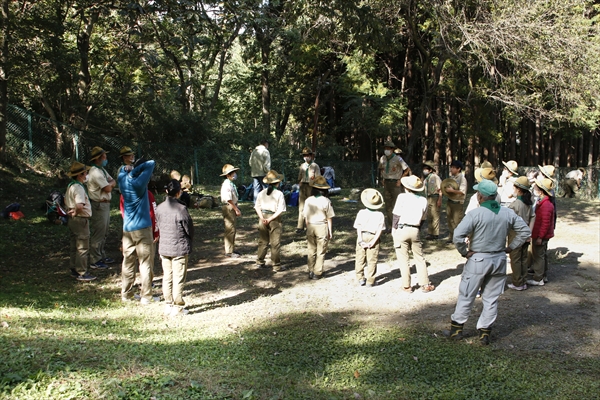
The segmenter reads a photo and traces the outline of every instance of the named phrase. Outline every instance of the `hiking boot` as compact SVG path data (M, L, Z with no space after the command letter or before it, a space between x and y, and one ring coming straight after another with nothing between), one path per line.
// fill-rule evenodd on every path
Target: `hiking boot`
M84 273L86 274L80 275L77 277L75 278L79 281L86 282L94 281L93 280L97 279L96 277L88 273Z
M491 328L480 328L482 329L478 329L479 339L479 340L482 345L489 345L490 343Z
M103 270L108 269L109 267L109 266L105 264L102 260L90 265L90 268L94 269Z
M442 333L444 336L452 340L462 340L463 338L463 328L464 324L460 324L456 322L452 321L451 320L451 325L450 330L443 330Z

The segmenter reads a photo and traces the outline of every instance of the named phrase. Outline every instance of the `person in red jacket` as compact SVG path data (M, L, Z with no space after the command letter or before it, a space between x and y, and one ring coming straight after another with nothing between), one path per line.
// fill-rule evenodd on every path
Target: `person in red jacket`
M554 181L547 178L538 177L535 183L534 191L537 197L539 191L539 199L536 208L536 212L535 222L531 236L532 244L532 263L533 275L532 279L528 279L526 283L531 286L543 286L547 280L547 269L546 254L548 242L554 235L554 206L550 200L549 196L554 188Z

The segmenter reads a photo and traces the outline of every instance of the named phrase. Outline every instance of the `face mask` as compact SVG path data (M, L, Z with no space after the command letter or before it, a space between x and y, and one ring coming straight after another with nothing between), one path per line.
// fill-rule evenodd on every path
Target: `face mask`
M389 157L392 153L392 151L390 150L384 150L385 155Z
M426 170L423 171L424 176L428 176L430 173L430 171Z
M304 159L306 163L310 163L311 159L311 157L304 157Z
M86 183L88 182L88 175L86 175L83 182Z
M102 167L106 167L108 163L108 162L106 159L102 161L101 165Z
M234 173L232 179L235 180L236 180L238 176L237 173Z

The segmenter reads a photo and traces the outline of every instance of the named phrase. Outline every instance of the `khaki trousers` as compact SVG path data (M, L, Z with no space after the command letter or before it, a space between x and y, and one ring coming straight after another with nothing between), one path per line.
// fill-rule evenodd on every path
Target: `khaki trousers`
M136 276L135 269L137 259L139 262L139 268L141 283L141 289L140 296L148 300L152 300L152 286L154 259L152 226L142 229L129 232L123 231L122 245L123 249L122 280L122 298L133 298L133 288Z
M463 325L468 319L478 291L481 287L481 297L483 308L479 319L477 323L477 329L486 328L490 328L496 319L498 310L498 298L504 291L504 287L506 280L506 255L503 251L496 253L475 253L466 261L459 286L459 293L455 310L451 317L451 320Z
M464 215L463 204L459 203L453 203L448 201L446 210L447 216L447 221L449 232L449 240L453 240L454 231L461 221Z
M183 289L187 273L188 255L176 257L161 256L163 272L163 295L167 304L173 304L177 306L185 306L185 302L183 300Z
M439 236L439 231L440 217L441 207L437 207L437 202L440 196L431 196L427 198L427 215L428 229L427 234L432 235Z
M231 205L227 204L222 206L222 213L224 220L224 244L225 254L229 254L233 253L235 245L236 229L237 216L234 209Z
M328 228L327 224L308 224L307 229L308 268L308 270L318 276L322 276L323 272L324 260L328 244Z
M89 243L90 237L89 222L89 218L78 217L77 216L68 218L68 226L71 232L70 237L70 268L79 271L84 271L84 273L88 273L90 268L89 255Z
M512 273L512 284L516 286L523 286L525 283L528 269L527 264L528 253L529 243L527 242L518 248L510 252L510 257ZM511 242L510 235L509 237L509 243Z
M398 195L402 192L402 188L397 186L397 181L384 179L384 187L383 196L385 204L386 227L392 227L393 218L392 213L395 206Z
M97 202L91 201L92 215L90 219L90 253L89 257L91 263L95 263L106 258L105 251L105 244L108 233L110 221L110 202Z
M304 204L306 199L311 196L312 191L312 187L307 183L301 183L299 193L299 213L297 225L297 229L304 229L304 219L303 212Z
M380 241L379 239L372 248L364 249L359 243L358 239L357 237L356 250L355 269L357 280L366 279L367 283L374 284L377 271L377 264L380 245ZM362 232L362 238L364 242L370 242L375 235L368 232Z
M532 268L534 272L533 279L538 282L547 276L547 266L546 255L549 239L543 239L541 245L536 245L533 238L532 240Z
M411 249L415 260L417 273L418 284L422 287L429 284L426 262L423 256L422 245L419 234L419 228L405 226L393 231L393 240L401 274L401 281L403 288L411 287L411 276L408 250Z
M265 257L267 253L269 243L271 247L271 259L273 267L275 271L279 270L281 265L280 254L280 245L282 230L281 215L266 225L259 220L258 224L259 236L257 260L257 264L264 265L265 263Z

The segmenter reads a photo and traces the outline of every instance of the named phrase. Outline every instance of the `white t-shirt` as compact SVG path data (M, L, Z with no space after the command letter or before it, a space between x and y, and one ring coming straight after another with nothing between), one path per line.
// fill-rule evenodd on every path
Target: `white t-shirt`
M376 235L379 231L385 230L385 217L383 213L379 211L375 211L367 209L363 209L358 212L353 227L358 230L362 232L369 232Z

